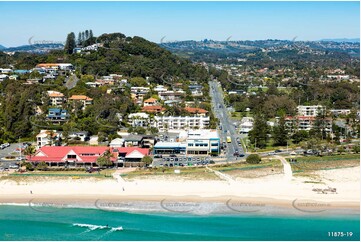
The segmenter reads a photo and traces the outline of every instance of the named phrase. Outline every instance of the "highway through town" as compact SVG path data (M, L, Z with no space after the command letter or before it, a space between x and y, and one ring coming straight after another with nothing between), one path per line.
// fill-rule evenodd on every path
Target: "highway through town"
M210 90L210 94L212 98L212 105L214 113L219 120L220 121L219 128L222 127L219 131L221 140L226 142L226 137L230 135L231 143L227 143L227 153L226 151L227 160L235 160L234 152L238 151L240 155L241 154L246 155L244 151L242 146L238 144L239 135L236 130L234 125L229 118L227 109L224 103L223 92L217 81L209 81Z

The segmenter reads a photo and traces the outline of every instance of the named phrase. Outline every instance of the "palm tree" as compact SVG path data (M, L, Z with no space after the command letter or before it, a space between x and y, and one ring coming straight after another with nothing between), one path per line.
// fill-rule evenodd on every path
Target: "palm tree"
M28 146L24 151L24 154L29 156L31 158L32 155L35 154L36 150L37 149L33 146L32 145Z

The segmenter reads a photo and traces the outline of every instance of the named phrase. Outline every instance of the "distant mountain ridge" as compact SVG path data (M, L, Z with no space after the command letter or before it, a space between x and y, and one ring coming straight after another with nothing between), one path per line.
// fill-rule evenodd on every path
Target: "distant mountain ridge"
M22 52L41 53L48 52L51 50L63 49L65 45L61 44L34 44L32 45L25 45L14 47L8 47L8 48L1 45L0 44L0 49L1 51L14 52Z
M339 42L347 42L354 43L358 43L360 42L360 38L354 38L350 39L346 38L338 38L336 39L322 39L319 41L324 41Z

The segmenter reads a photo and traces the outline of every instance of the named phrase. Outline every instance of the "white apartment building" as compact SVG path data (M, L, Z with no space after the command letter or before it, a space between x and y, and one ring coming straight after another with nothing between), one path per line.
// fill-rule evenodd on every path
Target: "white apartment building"
M325 112L325 107L320 105L310 106L305 106L299 105L301 106L297 106L297 108L298 116L311 117L315 117L320 113Z
M350 109L333 109L329 110L331 114L336 115L336 116L339 115L348 115L352 112L351 111Z
M60 106L65 103L65 99L66 101L64 94L60 93L62 92L52 91L47 91L48 95L50 99L50 105L53 106L58 106L56 107Z
M156 116L154 117L155 121L152 125L157 128L161 132L163 132L167 130L172 130L174 129L179 130L200 129L208 128L209 127L210 117L208 116L193 116L195 117L189 116Z
M244 133L246 134L253 129L253 125L254 119L251 117L243 117L241 121L240 128L240 133Z
M55 131L57 130L41 130L39 134L36 137L37 148L40 148L47 145L52 145L53 141L54 141L60 137L60 135Z
M220 139L217 130L190 130L188 133L187 139L186 144L187 142L187 149L186 151L187 155L218 155L220 151Z
M128 123L133 127L146 127L148 126L150 122L149 115L145 113L140 112L138 113L133 113L128 115Z
M311 117L300 116L296 117L287 117L285 118L285 122L286 126L290 132L303 130L308 131L310 131L314 126L315 120L316 122L316 117ZM324 126L324 130L327 132L332 132L332 119L330 118L326 118L323 120Z
M157 85L153 90L156 92L165 92L169 90L162 85Z

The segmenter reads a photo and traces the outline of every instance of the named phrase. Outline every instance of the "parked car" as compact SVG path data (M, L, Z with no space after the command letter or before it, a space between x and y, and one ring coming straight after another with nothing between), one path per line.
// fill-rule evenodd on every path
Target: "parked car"
M92 168L89 168L85 171L89 173L98 172L100 171L100 168L94 167L90 167Z
M170 157L178 157L174 154L170 154Z
M6 148L4 144L1 144L0 147L0 149L2 149Z
M10 164L9 167L9 169L19 169L19 165L15 164Z
M2 144L6 147L4 148L10 147L10 145L11 144L7 143Z
M154 158L162 158L162 155L156 155L158 154L154 155Z
M294 151L293 151L289 153L291 154L289 155L296 155L298 154Z

